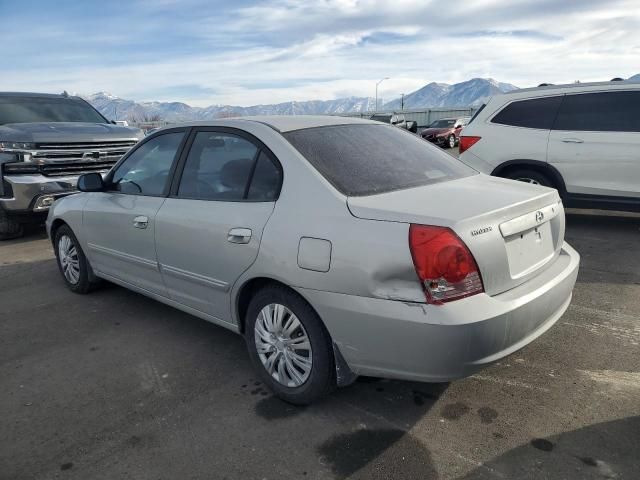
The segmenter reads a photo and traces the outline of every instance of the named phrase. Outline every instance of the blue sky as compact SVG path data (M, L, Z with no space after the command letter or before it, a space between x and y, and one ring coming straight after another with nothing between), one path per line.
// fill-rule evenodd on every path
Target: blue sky
M138 101L180 101L201 106L216 104L251 105L288 101L374 95L375 82L382 77L392 77L381 85L380 94L386 101L432 81L452 83L480 76L527 87L538 83L601 80L640 73L640 5L637 0L536 0L462 0L458 1L400 0L244 1L157 0L123 1L58 1L0 0L3 63L0 90L59 92L63 90L85 94L103 91Z

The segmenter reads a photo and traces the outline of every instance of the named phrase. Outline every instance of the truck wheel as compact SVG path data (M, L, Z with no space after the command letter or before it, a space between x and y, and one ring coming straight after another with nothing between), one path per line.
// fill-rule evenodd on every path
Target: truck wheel
M448 145L451 149L455 148L456 144L456 139L455 135L451 134L448 138Z
M7 240L21 237L24 233L24 229L22 224L16 222L9 218L4 210L0 208L0 240Z

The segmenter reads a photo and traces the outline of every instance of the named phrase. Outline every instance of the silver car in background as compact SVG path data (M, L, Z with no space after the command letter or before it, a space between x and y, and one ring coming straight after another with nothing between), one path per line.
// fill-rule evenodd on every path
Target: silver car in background
M58 200L50 211L47 226L65 282L73 292L86 293L103 278L245 335L250 357L262 378L278 396L292 403L307 404L362 375L435 382L461 378L521 348L549 329L569 306L578 270L579 256L564 240L564 209L556 190L480 174L413 134L379 122L335 117L280 116L222 120L161 129L144 139L105 176L87 174L78 181L82 193Z

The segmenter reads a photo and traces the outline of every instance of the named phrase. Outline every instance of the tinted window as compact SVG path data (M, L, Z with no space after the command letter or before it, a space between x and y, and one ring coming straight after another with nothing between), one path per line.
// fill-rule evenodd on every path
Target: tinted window
M480 113L485 108L486 104L482 104L478 110L473 114L468 123L469 124L473 122Z
M285 133L285 138L330 182L345 195L366 195L436 183L475 174L473 170L419 137L398 128L373 124L371 125L343 125L304 129Z
M187 158L178 191L178 196L188 198L207 200L220 200L235 201L244 199L248 182L256 160L258 149L253 143L241 137L232 134L211 132L198 132L195 138Z
M612 92L569 95L565 96L553 128L556 130L640 132L640 91L636 92Z
M429 125L429 128L446 128L452 126L456 123L456 119L441 119L435 121Z
M372 120L377 121L385 123L390 123L392 118L392 116L390 115L374 115L369 118Z
M555 96L528 100L516 101L508 105L492 119L492 123L496 123L513 126L543 129L551 129L560 104L562 100L562 96Z
M167 183L171 167L185 132L175 132L157 136L144 143L131 154L114 172L112 179L112 188L123 193L142 195L163 195Z
M263 151L258 158L257 164L254 171L249 189L247 199L257 201L271 201L275 200L279 192L281 180L281 174L279 169Z
M24 97L9 96L0 98L0 124L42 122L74 122L107 123L106 119L89 105L81 99L48 97Z

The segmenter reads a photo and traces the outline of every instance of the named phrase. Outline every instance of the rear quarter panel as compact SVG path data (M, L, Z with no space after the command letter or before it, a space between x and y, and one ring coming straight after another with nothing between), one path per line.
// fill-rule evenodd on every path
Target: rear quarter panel
M259 252L255 262L234 284L231 294L231 315L234 321L239 321L235 309L238 294L245 283L256 277L272 278L292 287L326 291L357 296L423 302L425 298L416 276L408 245L408 223L384 222L354 218L348 210L345 197L336 190L289 144L282 137L270 143L268 138L261 136L262 140L271 148L283 165L284 175L282 190L273 212L263 231ZM300 240L304 237L327 240L331 243L329 271L323 272L300 268L298 260Z

